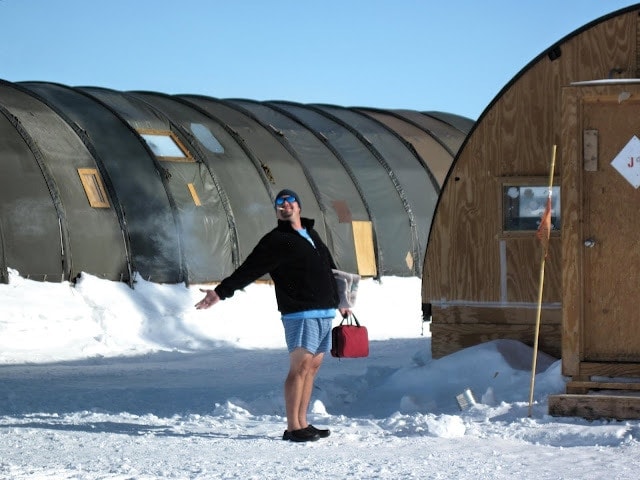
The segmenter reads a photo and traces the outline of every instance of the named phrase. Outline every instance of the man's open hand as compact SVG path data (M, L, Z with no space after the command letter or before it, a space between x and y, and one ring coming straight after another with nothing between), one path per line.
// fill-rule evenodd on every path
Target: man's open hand
M200 291L207 293L202 300L195 304L195 309L207 309L215 304L220 301L220 297L218 295L215 290L207 289L202 289L201 287Z

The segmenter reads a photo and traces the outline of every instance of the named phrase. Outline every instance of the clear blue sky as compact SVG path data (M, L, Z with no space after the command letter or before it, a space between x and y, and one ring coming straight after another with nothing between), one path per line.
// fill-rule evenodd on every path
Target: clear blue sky
M41 80L76 86L88 85L123 90L148 90L169 93L194 93L220 98L243 98L372 107L446 111L476 119L496 95L527 64L555 42L597 18L638 2L613 0L317 0L0 0L0 78L10 81Z

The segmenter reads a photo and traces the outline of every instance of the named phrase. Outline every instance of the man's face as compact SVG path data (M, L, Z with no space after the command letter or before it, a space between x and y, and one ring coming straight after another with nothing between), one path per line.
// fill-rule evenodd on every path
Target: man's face
M299 217L300 213L300 208L296 198L288 195L283 196L278 198L276 202L276 210L278 219L285 220L291 220Z

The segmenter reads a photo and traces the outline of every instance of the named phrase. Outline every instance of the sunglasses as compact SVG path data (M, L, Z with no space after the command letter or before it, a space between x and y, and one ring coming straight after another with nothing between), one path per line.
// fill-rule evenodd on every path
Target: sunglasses
M296 197L294 196L288 195L290 196L285 196L277 198L275 201L275 206L279 206L283 205L285 201L291 204L297 201Z

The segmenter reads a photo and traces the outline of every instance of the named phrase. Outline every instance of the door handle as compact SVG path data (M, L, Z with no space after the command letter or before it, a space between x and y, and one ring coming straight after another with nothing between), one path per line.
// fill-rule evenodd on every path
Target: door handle
M593 248L596 244L596 243L595 239L591 238L587 238L584 242L584 246L587 248Z

